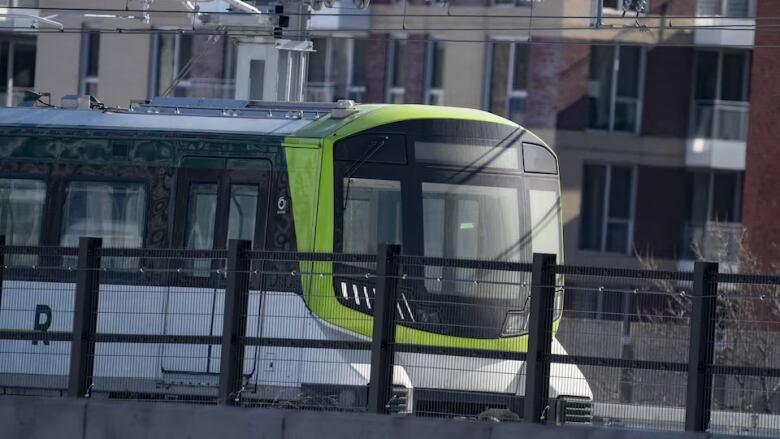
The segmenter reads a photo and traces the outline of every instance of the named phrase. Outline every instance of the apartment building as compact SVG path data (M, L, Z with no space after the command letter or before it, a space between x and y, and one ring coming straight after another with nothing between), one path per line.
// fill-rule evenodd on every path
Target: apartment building
M753 54L754 30L691 29L689 25L753 24L756 13L773 15L776 1L756 0L650 0L642 31L622 17L621 0L603 0L602 29L591 29L592 20L559 18L591 16L594 10L592 0L452 0L447 6L418 0L375 0L369 9L355 10L350 3L323 10L312 19L315 52L311 54L306 95L309 100L331 101L343 97L365 102L427 103L480 108L508 117L536 131L558 151L561 167L563 212L567 262L639 267L636 254L654 258L663 265L688 267L694 258L691 243L706 257L734 262L743 223L758 236L780 232L766 220L767 196L774 184L765 168L773 163L771 111L759 111L751 101L761 102L761 109L778 105L770 85L780 71L772 47ZM91 32L89 26L160 29L188 26L187 14L153 14L150 24L138 20L105 18L105 23L73 15L56 18L70 28L83 28L84 33L23 33L15 30L30 25L37 7L73 6L66 0L13 0L13 4L31 7L0 20L0 27L14 28L15 32L0 32L0 99L8 105L17 102L24 88L51 92L55 101L65 94L92 93L110 105L126 105L129 100L164 94L176 96L235 97L237 54L231 40L161 32L126 35ZM125 0L80 0L80 7L124 7ZM155 2L155 8L172 9L182 2ZM757 171L744 176L747 155ZM774 246L764 252L777 259L780 253ZM777 38L767 32L761 38Z
M746 228L780 238L780 228L765 214L765 198L778 183L771 170L776 126L761 108L777 108L777 92L764 90L780 75L780 64L773 49L764 49L759 71L753 59L754 29L727 30L716 28L722 24L755 25L755 0L651 0L643 18L644 30L623 17L621 0L600 0L604 8L599 31L590 28L593 20L555 18L592 16L595 6L591 1L451 0L447 7L419 0L374 0L369 34L356 34L357 39L319 42L326 49L312 59L311 77L331 78L333 93L321 95L313 84L310 96L323 98L352 97L369 102L426 103L480 108L507 117L537 132L556 149L560 158L566 263L641 268L640 256L663 267L689 269L697 257L721 261L727 268L735 266L743 234L743 197ZM603 311L623 306L593 295L593 303L573 303L574 308ZM748 132L753 143L750 158L762 168L745 181ZM780 259L780 247L758 239L764 255ZM760 14L778 15L774 1L760 0ZM750 109L759 94L762 107ZM780 203L771 206L780 214Z
M590 1L454 0L449 3L451 16L436 20L422 15L448 15L446 8L416 0L401 2L378 0L372 4L371 28L351 39L315 41L322 50L311 61L309 97L327 99L349 96L369 102L429 103L481 108L517 121L541 134L560 154L567 262L639 267L637 256L651 257L663 265L688 267L696 254L733 262L741 230L743 187L750 107L750 85L754 31L691 29L689 25L752 24L756 6L753 0L652 0L642 23L649 27L643 31L633 27L633 21L622 19L621 0L603 0L602 30L588 29L588 20L552 19L548 17L588 17L593 9ZM528 31L533 13L533 25L547 29ZM407 29L402 33L383 31L389 29ZM321 84L327 83L329 92L323 94Z

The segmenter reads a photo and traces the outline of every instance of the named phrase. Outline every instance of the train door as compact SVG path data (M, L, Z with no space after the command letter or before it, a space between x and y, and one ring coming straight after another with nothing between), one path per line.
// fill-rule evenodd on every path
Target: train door
M251 240L255 249L264 247L271 171L271 161L256 159L190 158L184 160L178 174L173 241L180 248L198 250L226 248L230 239ZM224 298L224 276L225 260L186 259L179 262L179 272L169 288L166 310L165 334L179 334L213 336L221 336ZM202 383L211 385L219 372L221 347L217 345L165 345L162 361L162 371L170 374L209 375ZM248 325L248 335L258 335L261 294L250 294ZM257 347L247 347L244 373L249 376L254 373ZM198 382L190 379L190 383Z

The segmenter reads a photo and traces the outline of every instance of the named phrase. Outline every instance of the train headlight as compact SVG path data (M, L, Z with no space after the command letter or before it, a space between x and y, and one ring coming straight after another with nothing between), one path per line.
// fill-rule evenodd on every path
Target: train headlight
M527 331L528 317L528 312L509 312L506 316L502 332L502 336L518 335Z

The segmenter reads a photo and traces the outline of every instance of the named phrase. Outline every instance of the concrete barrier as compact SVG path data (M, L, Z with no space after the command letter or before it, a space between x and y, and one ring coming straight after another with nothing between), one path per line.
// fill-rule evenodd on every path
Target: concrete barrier
M512 439L523 438L546 439L725 439L738 437L705 433L693 434L674 432L642 431L587 427L561 427L515 423L501 423L347 413L288 411L283 410L144 402L123 402L94 399L80 399L20 397L0 396L0 436L4 439L159 439L181 438L196 439L242 438L273 439L414 439Z

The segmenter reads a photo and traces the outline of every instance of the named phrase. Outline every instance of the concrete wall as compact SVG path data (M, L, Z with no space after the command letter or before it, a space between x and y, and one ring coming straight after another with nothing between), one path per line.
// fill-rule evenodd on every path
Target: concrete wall
M85 439L187 438L191 439L242 438L291 439L332 438L346 439L357 438L387 439L408 438L445 439L504 439L524 437L539 439L629 439L728 439L727 435L638 431L583 427L558 427L511 423L475 422L422 418L318 412L306 412L140 402L122 402L81 399L53 399L14 397L3 397L0 401L0 430L4 439L43 439L62 438Z

